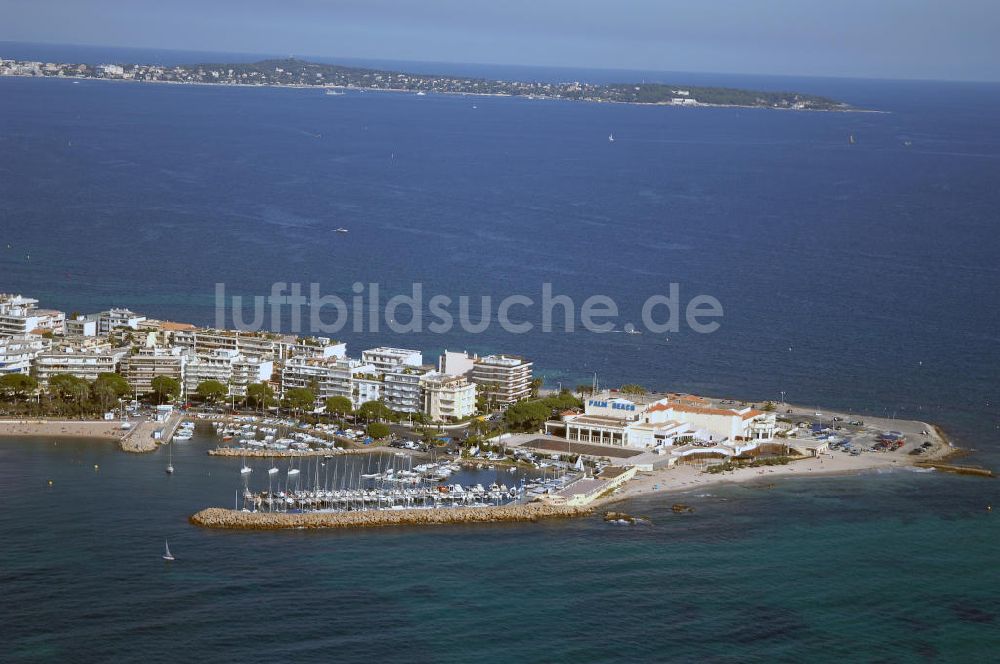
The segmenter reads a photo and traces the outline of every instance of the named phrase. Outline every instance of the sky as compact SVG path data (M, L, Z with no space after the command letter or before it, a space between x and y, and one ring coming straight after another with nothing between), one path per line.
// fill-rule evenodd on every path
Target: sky
M376 59L645 70L982 81L1000 81L1000 0L315 0L0 0L0 41L39 42L167 49Z

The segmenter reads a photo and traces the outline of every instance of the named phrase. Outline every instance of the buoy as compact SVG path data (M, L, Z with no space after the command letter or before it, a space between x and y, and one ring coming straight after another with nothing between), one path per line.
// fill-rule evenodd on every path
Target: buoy
M95 464L94 467L95 470L98 470L99 469L99 465L97 464Z
M52 486L53 485L53 481L51 480L49 480L48 483L49 486Z

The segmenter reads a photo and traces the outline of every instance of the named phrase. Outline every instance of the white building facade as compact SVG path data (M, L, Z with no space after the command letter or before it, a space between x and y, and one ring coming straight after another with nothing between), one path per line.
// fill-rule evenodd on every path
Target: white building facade
M128 350L120 348L112 348L108 345L80 346L68 345L55 348L38 354L34 361L35 373L40 385L46 386L52 376L59 374L69 374L88 381L95 381L100 374L117 372L119 365Z
M0 337L0 376L13 373L27 374L31 372L32 364L37 355L48 350L51 346L51 342L47 339L38 335L31 335L18 337Z
M422 392L423 405L422 410L433 421L443 422L460 420L475 414L476 410L476 386L462 376L451 376L438 372L430 372L423 375L420 380L420 385Z

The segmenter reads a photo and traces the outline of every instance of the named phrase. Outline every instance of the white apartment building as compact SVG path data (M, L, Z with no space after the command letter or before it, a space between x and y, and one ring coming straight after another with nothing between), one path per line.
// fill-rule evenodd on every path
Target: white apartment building
M206 328L197 329L182 329L173 331L173 344L189 350L197 354L205 353L217 350L230 350L250 356L260 357L273 360L279 358L278 347L281 340L281 336L265 332L248 332L232 330L221 330Z
M422 367L408 366L399 366L383 373L382 378L382 400L388 408L394 411L404 413L417 413L423 410L421 378L427 371Z
M77 318L66 320L65 325L65 333L67 336L88 337L96 336L98 332L98 320L82 316L78 316Z
M520 356L497 354L477 358L474 362L470 377L472 382L476 384L480 394L485 396L487 403L494 405L506 405L531 397L532 369L533 363Z
M451 376L438 372L428 372L421 377L419 383L422 390L422 410L433 421L452 421L471 416L476 413L476 385L469 382L464 376Z
M88 381L95 381L99 374L116 372L122 359L128 351L123 348L112 348L105 343L95 345L67 345L58 347L39 353L34 359L35 374L41 386L46 386L50 378L57 374L69 374Z
M13 336L25 336L35 331L63 334L65 330L65 313L60 311L49 309L38 309L36 299L13 294L0 294L0 337Z
M423 366L422 352L418 350L385 347L379 347L363 351L361 360L365 364L372 364L379 372L385 372L400 366L417 367Z
M281 374L281 388L283 394L291 389L316 387L317 398L322 399L339 396L354 400L353 387L353 374L359 362L346 358L336 357L322 358L294 357L285 361Z
M283 338L278 342L277 349L278 359L285 359L293 357L305 357L321 359L334 357L342 359L346 357L346 344L326 337L302 337L288 336Z
M113 329L124 327L138 330L140 323L146 320L146 317L135 313L126 308L114 308L96 314L97 324L97 330L99 335L109 335Z
M197 390L198 385L205 381L214 380L228 386L228 396L245 396L249 384L269 381L273 372L273 360L260 358L255 356L244 355L235 350L216 349L205 353L190 354L184 368L184 386L186 394L194 394Z
M382 389L384 384L381 377L376 378L363 374L354 376L352 405L356 410L363 404L370 401L378 401L383 398Z
M166 376L174 379L184 386L185 368L188 358L180 347L155 347L140 348L133 353L125 356L122 361L120 370L124 377L140 395L152 392L152 380L159 376Z
M439 357L438 366L438 371L451 376L467 376L472 371L477 358L474 356L470 357L467 352L456 352L445 350L443 354Z
M230 395L246 396L248 386L255 383L269 382L272 378L274 371L274 364L273 360L252 356L240 355L233 364L233 375L230 381Z
M51 347L51 341L38 335L30 335L21 337L0 337L0 376L13 373L29 374L34 359L38 354L47 350Z

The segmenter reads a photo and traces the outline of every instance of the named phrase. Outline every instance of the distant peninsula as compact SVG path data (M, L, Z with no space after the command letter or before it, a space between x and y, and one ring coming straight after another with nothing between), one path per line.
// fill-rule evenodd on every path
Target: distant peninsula
M582 82L552 82L493 80L449 75L420 74L310 62L290 58L265 60L251 63L211 63L168 66L135 64L76 64L11 60L0 59L0 76L32 76L221 85L305 87L412 92L420 94L436 93L503 96L629 104L690 106L726 106L800 110L844 111L859 110L845 103L821 96L797 93L650 83L623 83L597 84Z

